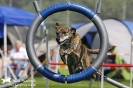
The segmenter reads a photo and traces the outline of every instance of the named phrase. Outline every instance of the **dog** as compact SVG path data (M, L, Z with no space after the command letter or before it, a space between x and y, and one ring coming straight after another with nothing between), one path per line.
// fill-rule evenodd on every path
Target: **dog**
M10 83L11 81L10 82L11 78L7 78L5 79L0 79L3 81L2 84L6 82Z
M100 49L89 49L85 47L82 43L81 39L78 33L76 33L76 29L74 28L68 27L70 26L59 25L59 23L56 23L55 26L57 38L56 39L57 43L60 45L60 49L59 51L61 58L61 59L63 62L63 63L68 65L68 69L70 74L74 74L80 72L84 70L90 66L90 58L88 54L89 53L94 54L98 54L99 50ZM108 52L109 51L115 48L115 46L111 46L108 48ZM95 78L96 78L96 75L94 74L90 77Z

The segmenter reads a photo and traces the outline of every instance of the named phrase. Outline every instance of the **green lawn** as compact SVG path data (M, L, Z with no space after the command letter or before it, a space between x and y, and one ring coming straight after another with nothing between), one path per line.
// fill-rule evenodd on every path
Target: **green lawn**
M65 84L54 82L49 80L48 83L49 81L49 88L88 88L89 84L89 80L82 81L74 83L68 84L65 83ZM35 77L34 82L35 80L34 84L35 82L34 88L46 88L46 82L45 78L41 77ZM19 84L17 88L31 88L30 79L29 80L23 83ZM92 86L91 88L100 88L100 81L93 81ZM106 82L104 82L104 88L118 88ZM124 84L128 86L129 86L129 81L119 80L119 82ZM1 81L0 81L1 84L3 82ZM13 88L15 87L10 87Z
M59 83L49 80L48 79L49 86L48 84L49 88L88 88L89 86L90 81L88 80L86 80L74 83L69 84L65 83ZM35 77L34 82L34 88L46 88L46 78L42 77ZM16 88L31 88L31 84L30 81L32 80L29 79L23 83L17 85L19 86ZM92 83L92 87L90 88L101 88L101 82L99 81L93 81ZM118 88L106 82L104 82L104 88ZM69 74L68 70L60 69L59 68L59 72L62 74L67 75ZM126 86L130 86L130 85L129 81L121 80L116 80L123 84L128 85ZM0 84L1 86L2 82L0 79ZM15 87L10 87L13 88Z

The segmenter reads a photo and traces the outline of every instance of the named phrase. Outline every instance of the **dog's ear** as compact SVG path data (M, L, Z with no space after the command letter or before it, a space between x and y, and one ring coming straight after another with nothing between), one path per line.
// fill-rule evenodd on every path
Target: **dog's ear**
M72 33L75 34L76 33L76 29L75 28L71 28Z
M55 26L59 26L59 23L56 23Z
M55 25L55 29L59 28L57 27L60 26L59 23L56 23Z

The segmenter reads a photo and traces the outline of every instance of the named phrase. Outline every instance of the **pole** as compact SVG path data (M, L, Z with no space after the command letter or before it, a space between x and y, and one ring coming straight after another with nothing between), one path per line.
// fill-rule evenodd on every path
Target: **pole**
M118 82L110 78L106 77L104 77L106 81L107 82L119 88L129 88L129 87Z
M90 82L88 88L91 88L92 86L93 79L90 79Z
M131 88L127 86L116 81L112 79L105 76L104 75L100 70L97 72L99 75L103 75L104 78L106 82L107 82L119 88ZM101 88L103 88L102 86Z
M127 0L123 0L123 15L122 19L126 19L126 4Z
M2 56L3 52L0 47L0 53L2 57L2 63L1 61L2 69L1 74L5 73L4 72L3 73L4 69L3 66L4 68L3 62L4 64L4 56L3 54Z
M69 25L70 19L70 11L67 10L66 16L67 14L66 19L66 25ZM68 0L66 1L70 2L70 0Z
M102 72L103 74L101 74L101 88L104 88L104 71L104 67L102 67Z
M42 0L38 0L39 2L38 1L39 5L41 11L42 8ZM42 37L42 35L43 31L41 30L39 30L39 36ZM43 21L43 23L44 23L44 22ZM45 25L44 24L44 26L45 26Z
M34 74L31 74L31 88L34 88ZM32 65L31 70L32 73L34 71L34 67Z
M97 9L98 0L95 0L95 13Z
M48 30L47 29L45 29L45 34L46 34L46 68L48 66L48 62L47 61L48 60L48 35L47 34L48 34ZM37 12L38 15L40 11L40 7L42 7L42 0L40 0L39 5L38 4L37 0L36 0L33 3L35 10ZM49 84L48 84L48 79L46 79L46 88L48 88L49 87ZM39 44L39 46L37 47L36 52L41 44L42 44L45 39L42 39L41 43ZM41 31L38 32L41 34ZM43 26L43 28L47 28ZM33 79L34 75L32 76ZM33 84L33 81L32 84ZM33 88L33 85L32 88ZM39 6L40 5L40 6ZM41 35L40 35L41 36ZM33 68L33 67L32 67Z
M55 56L56 60L56 63L60 62L59 61L59 45L56 50L56 58ZM57 74L59 66L57 64L56 66L55 71Z
M48 55L49 57L48 52L49 52L48 49L48 29L45 30L46 36L46 66L48 69L49 65L48 67L49 61ZM46 79L46 88L49 88L49 82L47 78Z
M5 22L4 27L4 61L3 59L4 66L6 66L5 59L6 61L7 55L7 26ZM5 78L7 78L7 72L5 67L3 72L6 73L4 75ZM4 71L5 71L6 72L4 72Z
M45 29L45 33L46 45L46 66L48 69L49 57L48 59L49 55L48 44L48 29ZM40 6L39 6L37 1L35 0L33 3L34 6L37 13L39 14L40 10ZM49 83L47 77L46 80L46 88L49 88ZM41 3L42 1L42 0L39 2ZM45 27L47 26L43 27L43 28L47 28ZM37 47L37 49L38 49L38 48Z
M130 59L130 63L132 66L133 62L132 58L133 60L132 56L133 44L133 38L132 36L131 43L131 51L130 56L131 54ZM130 88L132 88L132 77L133 79L132 75L133 71L133 67L131 67L130 70Z
M12 6L12 0L9 0L9 6Z
M41 10L42 8L42 0L39 0L39 6Z

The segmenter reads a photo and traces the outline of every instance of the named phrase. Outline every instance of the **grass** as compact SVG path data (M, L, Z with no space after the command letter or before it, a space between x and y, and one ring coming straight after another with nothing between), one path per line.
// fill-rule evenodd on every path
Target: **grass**
M65 83L66 84L60 83L58 83L50 80L48 81L49 87L50 88L88 88L90 82L88 81L90 80L86 80L74 83L69 84ZM35 77L34 82L35 83L34 88L46 88L46 81L44 77ZM30 79L25 82L20 84L19 84L17 88L31 88ZM100 81L93 81L92 86L91 88L101 88L100 85ZM104 82L104 88L118 88L106 82ZM129 82L129 81L122 80L118 80L119 82L124 84L128 86L130 85ZM1 83L2 83L1 79L0 82ZM10 87L13 88L15 87Z
M89 88L89 85L90 81L88 80L86 80L74 83L69 84L65 83L59 83L49 80L48 81L48 88ZM35 77L34 81L33 79L34 83L34 88L47 88L46 85L46 78L42 77ZM23 83L17 85L19 86L16 88L31 88L31 81L30 83L31 79L29 79ZM101 88L101 82L99 81L93 81L92 83L92 87L90 88ZM104 82L104 88L118 88L106 82ZM130 82L129 81L121 80L116 80L119 82L128 86L130 86ZM61 74L68 75L69 74L68 70L65 70L60 68L59 71ZM2 81L0 79L0 85L2 85ZM10 87L13 88L15 87Z

